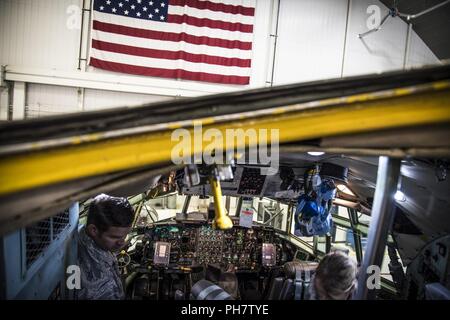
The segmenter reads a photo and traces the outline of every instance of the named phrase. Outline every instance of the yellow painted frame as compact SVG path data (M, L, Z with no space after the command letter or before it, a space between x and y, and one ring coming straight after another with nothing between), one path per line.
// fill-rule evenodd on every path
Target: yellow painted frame
M450 91L448 86L435 86L434 91L411 94L399 91L399 94L389 98L375 99L348 98L346 102L336 105L284 113L282 106L269 115L217 123L210 118L196 120L205 130L212 128L220 130L225 138L225 129L232 129L279 129L279 143L291 142L337 135L420 125L450 123ZM77 144L46 150L37 150L33 152L1 157L0 162L0 195L7 194L40 186L86 177L135 168L170 161L172 148L179 142L171 140L171 130L164 130L93 142L85 142L74 139ZM193 127L187 128L193 135Z

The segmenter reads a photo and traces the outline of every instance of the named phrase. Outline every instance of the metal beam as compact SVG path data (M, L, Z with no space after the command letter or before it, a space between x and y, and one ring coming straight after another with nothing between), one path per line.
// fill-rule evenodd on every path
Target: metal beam
M330 235L326 235L326 242L325 253L327 253L328 254L331 250L332 245L332 241L330 240L332 240Z
M183 206L182 211L183 214L187 214L188 209L189 207L190 201L192 196L191 195L187 195L184 202Z
M244 111L242 102L236 101L238 112L222 114L209 110L219 108L224 101L234 98L234 94L224 94L210 98L202 98L200 104L207 116L199 117L199 113L188 112L190 107L197 111L199 107L190 100L184 100L188 107L183 109L178 103L159 103L159 106L155 106L157 112L164 112L164 108L176 106L175 110L182 110L184 119L166 117L159 117L159 122L152 122L149 118L140 126L136 127L134 121L140 121L144 113L151 119L152 115L147 109L150 105L139 109L135 108L127 112L126 117L130 119L128 127L105 130L92 130L92 126L111 121L117 121L117 113L125 116L123 109L119 111L113 110L92 114L74 114L63 120L70 124L61 126L60 121L47 121L39 123L33 122L34 135L24 140L23 134L29 134L25 125L21 123L15 126L20 129L11 133L6 130L15 130L14 125L3 129L5 135L9 134L9 139L6 144L2 135L4 145L0 148L0 155L9 155L13 153L28 152L77 145L81 143L88 143L143 135L181 128L191 128L197 125L219 125L239 122L243 119L258 119L258 123L276 116L286 116L305 113L328 110L341 106L361 104L365 106L376 101L388 103L390 99L401 100L412 96L427 99L434 99L433 93L444 91L450 94L450 81L439 81L419 85L340 97L314 100L284 106L282 100L276 101L270 100L269 107L256 110ZM257 93L253 99L261 103L268 100L265 93ZM350 128L346 128L343 133L352 134L356 132ZM434 103L446 103L446 100L435 99ZM335 135L333 130L321 138ZM378 129L378 125L373 128L369 126L366 131ZM70 132L61 137L61 130ZM439 123L448 123L444 118ZM19 138L18 142L14 144L14 138ZM254 103L246 108L254 108ZM430 124L425 118L425 126ZM59 138L51 138L56 134ZM207 109L205 103L210 104ZM286 97L283 101L290 100ZM37 135L40 139L33 138ZM110 111L115 111L112 115ZM225 112L223 108L221 112Z
M25 118L25 112L26 90L26 83L24 82L16 82L14 83L13 92L13 110L12 119L15 120L21 120Z
M409 56L411 43L411 35L413 31L412 28L412 23L410 22L408 22L408 24L406 40L405 48L403 62L403 69L406 69L409 60Z
M344 99L330 99L328 107L310 109L296 106L288 112L283 107L275 108L269 112L265 111L262 116L255 116L244 119L238 118L217 123L214 118L192 120L186 126L193 137L195 124L202 123L204 131L213 127L222 133L222 137L226 137L226 130L243 128L257 130L279 130L279 139L281 143L345 134L400 127L450 122L450 91L446 83L441 84L441 90L411 94L415 91L399 92L390 98L378 99L374 96L362 95ZM86 137L70 137L71 144L50 150L40 150L24 154L5 156L0 159L0 176L2 180L0 187L0 195L65 181L160 163L170 160L172 148L180 142L171 140L172 129L179 128L178 123L166 124L159 130L103 140L103 133L91 134ZM236 141L217 141L217 147L225 150L233 145ZM234 147L240 147L249 141L245 141ZM39 150L39 145L35 145Z
M282 209L280 210L272 216L266 221L265 220L264 225L268 225L283 212L284 209ZM265 207L264 209L267 211Z
M280 152L293 153L304 153L313 151L316 152L324 152L328 154L344 154L350 156L386 156L392 158L398 158L402 159L411 157L418 158L424 157L427 158L450 158L450 147L430 147L408 148L379 148L375 147L371 148L349 147L344 148L340 147L310 147L306 145L304 146L280 146Z
M235 216L238 217L240 216L240 214L242 206L243 199L240 195L238 198L236 209Z
M200 84L161 79L140 78L135 76L119 75L103 74L81 71L70 71L29 68L7 65L5 72L5 80L10 81L17 81L21 82L82 88L144 94L149 94L178 97L195 97L207 94L236 91L242 89L209 84Z
M225 208L227 213L230 213L230 204L231 206L230 200L230 196L225 196Z
M371 33L379 31L382 27L385 22L386 22L390 15L390 12L388 12L383 18L381 21L379 26L368 31L360 34L357 36L361 39L367 35Z
M355 251L358 264L359 266L362 262L362 258L363 256L362 252L361 233L358 229L357 227L359 223L358 224L358 219L356 210L349 208L347 208L348 213L349 215L349 219L351 224L353 237L355 246Z
M305 241L302 240L297 237L297 236L289 234L283 235L284 234L279 234L280 237L292 243L305 252L313 256L320 256L321 254L320 252L316 254L313 250L313 247Z
M9 90L8 86L2 87L0 85L0 121L3 120L8 120L9 112Z
M415 19L436 9L437 9L440 7L450 3L450 0L446 0L429 8L415 14L408 14L402 13L399 15L404 17L409 21L413 19Z
M397 189L398 180L400 172L401 159L392 159L385 157L380 157L377 176L377 182L373 205L366 250L364 256L358 281L358 290L355 296L356 299L375 299L375 289L369 289L367 284L369 275L367 271L370 266L377 266L381 269L388 233L393 221L395 210L395 202L394 195Z
M139 219L142 208L145 202L145 198L143 198L141 202L139 202L136 209L135 210L135 215L134 220L132 224L133 229L134 228L136 223L138 220Z
M314 236L313 237L313 250L316 255L318 251L318 238L320 238L316 235Z
M287 215L287 220L286 227L285 231L288 233L291 233L292 222L292 218L294 214L294 210L296 207L290 202L288 206Z
M332 217L335 224L344 228L351 229L352 229L352 224L350 220L340 216L333 214ZM369 226L359 223L355 225L355 230L357 230L360 234L365 235L369 234L368 233L368 227Z

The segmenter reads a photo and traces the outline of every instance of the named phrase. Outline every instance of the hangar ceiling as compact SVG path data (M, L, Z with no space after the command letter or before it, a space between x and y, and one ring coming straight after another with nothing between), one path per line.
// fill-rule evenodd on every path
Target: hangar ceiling
M381 0L381 2L389 8L397 7L398 11L403 14L412 15L417 14L444 2L445 4L431 11L411 20L413 25L413 29L417 34L440 60L450 59L450 1L444 0ZM406 18L402 18L406 23Z

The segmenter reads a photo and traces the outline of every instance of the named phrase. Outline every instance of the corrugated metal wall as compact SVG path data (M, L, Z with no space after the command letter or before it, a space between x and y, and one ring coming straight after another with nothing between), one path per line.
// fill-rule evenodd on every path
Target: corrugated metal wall
M0 31L1 35L0 48L0 63L5 64L44 68L54 68L62 70L74 70L78 65L78 58L80 30L72 27L70 18L74 13L67 13L68 10L81 6L81 0L0 0Z
M282 0L280 8L278 43L276 51L276 61L274 75L274 84L281 84L291 82L298 82L338 77L340 77L344 42L347 7L347 0L322 0L318 1L304 0Z
M0 65L14 65L34 68L64 70L72 71L78 69L78 62L80 41L82 0L0 0ZM134 105L171 99L167 96L134 94L99 90L86 90L83 99L78 88L37 84L27 84L25 118L31 118L51 115L129 105ZM80 104L80 99L84 100Z
M250 87L262 87L266 85L267 75L269 66L271 63L269 53L270 55L270 37L271 19L276 17L272 17L272 11L273 3L278 0L256 0L256 6L254 28L254 38L252 48L253 52L252 63L251 61L252 71L250 81Z
M78 107L77 92L77 88L36 84L28 84L27 89L26 105L25 114L25 118L32 118L75 112L79 111Z
M376 5L380 8L381 18L389 11L381 2L372 0L281 0L278 40L274 84L280 84L363 74L375 73L403 68L405 50L407 35L407 25L399 18L389 18L380 30L370 34L361 39L357 35L367 31L367 20L371 14L367 9L370 5ZM418 36L413 32L411 36L410 49L407 61L406 67L440 63L439 61ZM347 6L348 10L348 25L347 22Z
M80 30L70 24L74 9L80 8L81 0L0 0L0 64L5 65L12 65L45 69L72 70L76 69L78 65ZM77 111L77 89L36 84L28 84L26 102L25 117L36 117Z
M27 88L27 96L26 103L25 118L32 118L83 111L88 111L125 106L135 106L153 102L168 100L173 98L165 96L136 94L120 92L99 90L86 89L84 93L84 99L79 89L71 87L56 86L37 84L29 84ZM83 98L83 102L79 101Z
M273 75L274 84L298 82L385 71L403 68L407 26L400 18L389 18L382 30L371 34L362 39L358 38L358 34L367 31L366 21L369 15L366 11L368 6L375 4L380 7L382 16L387 12L387 8L377 0L280 0L278 34ZM0 63L36 68L77 71L78 65L82 0L0 0ZM27 84L26 117L32 117L83 110L88 110L125 105L133 105L170 99L174 97L148 94L128 94L98 90L85 90L84 95L76 88L72 88L33 84ZM272 22L276 17L276 6L279 0L258 0L257 4L254 33L251 87L262 87L270 84L272 67L271 50L273 49ZM410 50L407 62L407 67L436 63L437 59L414 32L411 36ZM88 67L89 72L103 72ZM0 99L3 105L7 99ZM0 109L5 113L5 106Z
M370 15L366 11L368 7L375 2L371 0L351 0L346 50L344 65L344 76L349 75L354 75L380 72L397 69L402 69L406 42L407 25L399 18L389 18L379 31L369 34L363 38L359 39L358 34L368 31L366 22ZM381 10L381 18L388 12L386 7L376 0Z
M109 91L87 89L85 93L85 102L84 106L86 111L101 109L110 107L133 106L141 105L145 103L149 103L168 100L173 99L172 97L155 95L149 95Z

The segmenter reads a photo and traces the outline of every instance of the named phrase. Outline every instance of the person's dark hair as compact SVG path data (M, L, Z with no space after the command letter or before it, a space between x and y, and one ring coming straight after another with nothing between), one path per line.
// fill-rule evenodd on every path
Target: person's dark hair
M107 231L109 227L113 226L116 227L127 227L131 226L134 219L135 213L131 205L126 198L114 197L102 194L94 198L89 207L87 219L87 225L92 224L96 226L101 232Z

